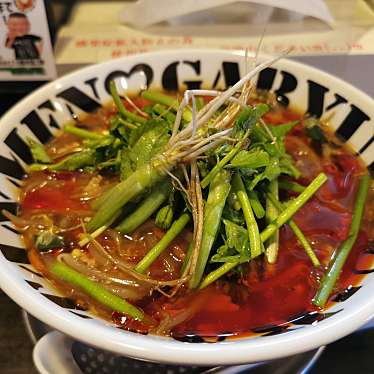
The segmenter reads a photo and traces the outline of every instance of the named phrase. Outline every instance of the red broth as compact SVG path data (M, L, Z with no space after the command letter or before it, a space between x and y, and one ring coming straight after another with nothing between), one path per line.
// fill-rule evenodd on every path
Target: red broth
M261 259L250 262L245 276L239 277L234 272L203 290L190 292L182 287L177 297L169 298L156 290L150 296L147 286L143 287L141 297L128 296L130 301L144 310L147 316L143 322L138 322L118 313L108 310L77 290L52 277L46 265L50 259L64 252L71 252L77 245L82 229L79 222L92 215L89 202L98 192L102 192L116 182L116 176L99 177L86 172L33 172L25 179L20 197L20 218L47 219L42 215L47 215L56 225L70 227L65 237L69 243L66 247L41 254L33 246L33 231L25 231L24 237L30 259L33 265L50 279L64 294L73 299L82 307L91 309L105 318L110 318L123 328L145 333L149 332L160 334L168 333L177 338L192 336L215 337L221 335L244 336L270 326L280 326L316 309L311 303L323 271L315 269L287 225L280 229L280 249L277 263L271 266ZM321 262L326 266L334 251L347 236L352 217L352 211L359 176L368 171L348 147L342 145L327 132L327 137L335 143L332 155L318 155L314 150L300 123L286 137L286 147L302 174L301 183L306 185L322 170L328 175L328 181L308 203L299 210L294 219L312 244ZM363 275L355 273L355 269L369 269L374 261L368 251L374 238L373 217L374 193L370 190L364 220L357 240L341 275L329 305L333 302L335 295L360 282ZM150 220L134 232L131 237L123 236L120 241L119 256L134 266L165 233ZM155 279L166 281L177 278L185 256L191 233L187 228L169 247L151 267L148 275ZM47 145L48 153L57 160L66 152L80 144L73 135L59 135ZM111 106L87 117L82 123L93 130L107 128L109 117L116 111ZM281 108L266 115L265 121L276 124L300 118L298 114ZM110 251L116 251L116 236L110 232L106 232L98 238L99 243ZM148 102L134 98L137 105L142 106ZM174 320L171 329L167 329L168 320ZM115 275L118 269L109 269ZM181 323L174 323L180 319Z

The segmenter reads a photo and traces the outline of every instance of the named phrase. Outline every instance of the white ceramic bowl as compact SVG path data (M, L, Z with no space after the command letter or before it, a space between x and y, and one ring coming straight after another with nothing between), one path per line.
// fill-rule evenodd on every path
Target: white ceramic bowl
M77 339L104 349L136 358L170 363L204 365L239 364L272 359L308 350L331 342L353 331L366 322L374 315L374 273L369 271L361 286L347 291L344 300L336 303L324 314L316 313L300 319L281 328L273 326L252 338L212 343L190 343L177 341L171 338L147 336L124 331L73 307L67 300L59 296L48 285L40 275L33 271L25 255L22 242L5 218L1 216L0 237L0 287L18 304L40 320ZM23 173L22 165L30 161L30 155L23 139L27 136L35 136L42 142L46 142L54 131L69 120L72 115L94 110L109 99L107 86L110 79L117 78L119 83L133 91L147 85L169 89L185 89L187 84L190 88L232 85L245 70L243 54L231 52L195 50L179 50L132 56L85 68L47 84L21 101L0 120L0 208L16 210L17 187ZM291 106L320 117L335 113L330 122L335 131L350 143L373 170L374 152L374 101L357 89L337 78L308 66L287 60L282 60L260 74L257 84L262 88L275 90Z

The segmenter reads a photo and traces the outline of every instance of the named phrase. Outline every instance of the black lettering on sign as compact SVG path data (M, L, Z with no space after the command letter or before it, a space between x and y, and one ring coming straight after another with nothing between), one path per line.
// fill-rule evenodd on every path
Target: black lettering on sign
M93 95L94 93L95 98L100 99L100 97L99 97L96 85L98 78L96 77L89 79L83 82L86 84L91 88Z
M42 295L54 303L62 307L67 309L84 310L83 308L77 305L71 300L65 297L59 297L61 296L47 294L41 293L41 295Z
M196 89L200 89L202 82L202 80L192 80L186 81L186 79L183 83L186 85L188 90ZM191 66L198 76L199 75L201 74L201 61L199 60L195 61L183 61L183 63Z
M279 326L272 331L262 335L260 336L264 337L278 335L287 332L289 327L291 326L287 325L281 325L283 326Z
M351 137L362 124L364 122L370 120L370 117L363 112L358 108L355 105L351 104L351 110L335 133L337 136L346 141Z
M55 112L55 108L50 100L45 101L45 102L38 106L38 109L45 109ZM59 124L57 122L51 113L50 115L49 113L49 121L48 125L51 127L58 129L60 128Z
M21 121L21 123L26 125L38 139L43 144L47 142L52 136L52 134L40 117L36 112L37 111L32 111L24 117Z
M16 180L8 178L8 181L13 184L16 188L20 188L21 185Z
M75 315L84 319L91 319L93 318L87 315L78 313L71 311L69 312ZM77 343L79 342L75 342L73 344Z
M131 68L129 72L126 72L121 70L117 70L110 73L106 78L104 82L104 86L107 92L110 93L109 85L112 80L122 77L126 78L130 78L132 75L140 72L144 73L144 74L146 78L146 87L150 86L153 80L154 74L153 70L149 65L145 64L138 64Z
M0 222L8 221L8 217L7 219L2 213L3 209L4 210L8 211L14 215L16 215L17 214L18 204L14 202L0 202Z
M270 68L266 68L260 72L258 76L257 83L256 88L262 90L270 91L273 85L275 78L277 70L278 69Z
M351 286L349 287L343 291L335 295L332 299L332 301L337 302L343 302L345 301L357 292L361 287L362 286L353 287Z
M19 163L15 158L9 159L4 157L0 155L0 173L2 173L8 176L18 179L22 179L25 174L25 171Z
M190 66L198 76L201 72L201 64L200 60L192 61L186 61L188 60L182 62L178 61L172 63L167 66L164 71L162 75L162 86L165 90L176 91L179 89L179 84L177 70L178 65L182 63ZM202 82L203 81L199 80L189 81L182 82L187 85L187 89L196 89L200 88Z
M291 318L289 322L295 325L304 325L308 324L308 325L312 324L317 321L321 320L321 313L317 312L309 312L311 313L306 313L295 316Z
M84 92L73 86L65 90L56 95L62 98L86 112L90 113L95 111L101 107L101 104L97 101L93 99L86 94Z
M8 245L2 244L0 244L0 249L2 253L7 260L12 262L16 262L26 264L30 264L25 248L16 247Z
M335 101L326 107L326 111L330 110L339 105L345 103L349 102L343 97L338 94L334 93Z
M326 93L330 91L328 88L313 81L307 79L308 87L308 105L306 113L314 117L319 118L323 115L324 111L330 110L337 106L341 104L347 103L346 99L338 94L334 93L335 100L325 108L325 97Z
M340 310L333 312L324 313L316 312L312 312L293 317L290 321L293 325L306 325L306 324L310 325L314 323L314 322L318 322L331 317L338 313L342 311L344 309L340 309Z
M353 272L355 274L367 274L374 273L374 269L354 269Z
M19 233L15 228L10 226L6 224L4 224L0 225L7 230L17 235L19 235Z
M178 61L170 64L166 67L162 75L162 85L163 89L167 90L176 91L178 90L177 65L178 67L179 63Z
M190 343L204 343L206 342L203 337L202 337L198 335L191 335L179 336L173 335L173 339L174 339L178 341Z
M54 112L55 110L55 109L51 101L49 100L48 100L44 102L37 107L40 109L48 109Z
M42 285L36 282L31 281L27 280L26 279L26 283L27 283L33 288L37 290L38 290L38 289L43 287Z
M256 333L262 334L264 334L260 336L268 336L277 335L286 332L287 330L290 326L289 324L285 324L281 325L272 325L256 328L252 330Z
M224 62L223 61L222 66L223 75L225 83L225 87L226 89L231 86L232 86L240 80L239 64L236 62ZM217 86L222 74L221 70L219 70L215 78L213 83L212 88L217 88Z
M74 111L72 107L70 105L66 104L66 106L69 112L71 117L74 121L78 121L79 117L78 116Z
M369 248L365 251L365 254L374 255L374 242L373 241L369 244Z
M10 197L5 194L4 193L0 191L0 196L7 200L10 200ZM0 162L1 164L1 160Z
M359 151L359 154L362 154L374 141L374 134L364 145Z
M374 179L374 160L368 167L370 174Z
M306 113L314 117L319 118L322 116L324 109L324 101L325 95L329 90L328 88L310 80L307 80L308 86L308 105Z
M4 142L12 151L26 163L29 164L32 162L32 156L30 150L28 146L18 134L17 129L13 129L6 138Z
M287 72L283 71L281 71L281 72L283 78L280 86L275 92L280 103L281 103L285 106L289 106L289 100L286 94L294 91L297 87L298 82L295 76Z
M25 271L34 275L34 276L43 277L43 275L35 270L31 265L24 265L20 264L19 267Z

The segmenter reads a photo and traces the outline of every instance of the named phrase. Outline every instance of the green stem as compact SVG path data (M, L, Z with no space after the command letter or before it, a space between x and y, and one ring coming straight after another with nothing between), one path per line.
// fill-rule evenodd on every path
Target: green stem
M153 107L154 112L160 116L162 116L168 121L171 123L174 123L176 118L176 115L169 110L168 109L167 107L161 104L155 104Z
M127 121L121 117L117 117L118 119L118 123L119 123L125 127L130 128L128 129L133 130L137 128L138 128L138 126L134 124Z
M92 209L97 210L101 207L102 207L104 203L107 199L110 195L111 196L113 189L117 186L113 186L113 187L108 188L105 192L93 200L94 201L90 204Z
M260 219L264 217L265 215L265 211L259 199L258 194L257 192L253 190L248 192L248 196L251 206L256 217L256 218Z
M95 150L88 148L84 148L82 151L72 154L66 157L62 160L54 164L48 165L48 169L55 171L66 170L71 171L79 169L88 166L94 165L96 161Z
M124 105L120 97L116 87L115 81L111 80L109 84L110 92L115 104L117 107L119 112L123 117L128 118L128 119L138 123L143 124L146 122L146 119L135 114L127 110Z
M366 198L370 183L370 175L366 175L361 177L359 188L357 194L350 228L347 239L342 243L335 257L330 263L329 267L321 282L318 292L313 300L313 304L321 308L324 307L337 281L345 263L356 241L360 227L365 205Z
M95 140L102 139L106 136L105 135L101 133L90 131L76 127L77 126L66 125L63 129L64 132L68 133L83 139L90 139Z
M121 212L120 211L115 214L115 215L107 224L100 227L90 234L83 234L82 237L83 237L78 243L79 246L82 247L88 244L91 240L95 239L99 236L112 225L113 222L120 216Z
M102 226L106 225L123 206L135 197L158 182L166 175L167 171L171 169L174 165L161 160L154 160L139 168L134 172L125 180L119 183L111 189L105 194L105 199L100 199L101 203L96 213L88 223L86 228L88 232L91 232Z
M278 215L278 217L263 230L260 235L263 242L267 240L273 233L285 223L302 207L327 180L327 177L324 173L320 173L305 189L305 190L292 201L285 210Z
M260 233L260 237L262 242L266 241L276 230L290 219L313 195L322 185L328 179L324 173L320 173L303 192L303 193L293 200L287 208L279 215L277 219L270 224ZM209 274L203 282L205 288L209 284L217 279L239 264L239 261L230 263L226 263ZM252 260L255 256L251 256Z
M126 217L116 228L116 230L124 234L130 234L138 227L143 223L154 213L169 196L171 190L171 186L169 180L168 180L155 186L152 190L136 209L133 213Z
M195 271L189 283L189 288L197 288L202 278L209 256L211 250L216 238L221 222L222 212L226 202L226 200L231 188L230 184L231 174L226 170L221 170L213 180L210 185L208 197L204 209L204 222L200 249L196 265Z
M115 311L128 315L137 320L142 320L144 317L144 313L140 310L123 299L109 292L99 284L92 281L63 263L56 260L51 266L49 270L58 278L81 289L95 300Z
M188 264L192 255L195 243L193 240L192 240L189 245L187 251L186 255L181 268L180 271L180 276L182 276L184 272L185 271Z
M238 172L233 176L233 188L240 202L246 223L248 234L251 252L251 257L256 257L261 254L262 250L262 246L258 226L246 191L242 180Z
M199 288L201 289L206 287L221 277L229 271L238 265L238 262L226 262L221 266L207 275L202 282Z
M146 90L141 93L141 96L146 99L149 100L165 105L172 108L176 111L178 111L179 105L180 105L177 99L174 98L155 91L150 91ZM184 120L188 122L192 121L192 113L189 109L185 109L182 116Z
M52 160L48 154L43 144L41 144L37 142L31 138L27 138L28 143L34 162L40 162L44 164L48 164L52 162Z
M265 254L268 263L273 264L276 262L278 254L279 246L279 230L275 230L277 231L268 239L266 243ZM277 218L278 214L278 209L280 213L283 210L278 208L276 204L267 196L266 203L266 218L268 223L270 223ZM278 183L277 179L270 182L269 189L271 193L274 197L277 202L278 200L278 196L279 192L278 187Z
M292 191L297 193L301 193L305 190L305 186L302 185L296 182L292 182L287 180L280 180L279 183L279 188L288 191Z
M190 216L188 213L184 213L174 222L170 228L162 238L145 256L136 266L134 270L140 273L144 273L159 256L181 232L190 220Z
M297 225L291 218L288 223L290 227L292 230L307 254L315 267L319 267L320 265L320 261L319 261L310 244L299 227ZM272 194L270 192L267 196L279 211L283 211L285 209L284 205Z
M237 142L235 146L216 164L200 183L202 188L206 188L213 179L224 166L239 152L244 141L248 138L249 134L248 130L243 137L239 142Z

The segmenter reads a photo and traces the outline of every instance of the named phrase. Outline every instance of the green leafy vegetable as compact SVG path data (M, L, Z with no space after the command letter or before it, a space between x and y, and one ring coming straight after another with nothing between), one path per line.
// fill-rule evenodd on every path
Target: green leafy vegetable
M288 132L292 130L294 126L298 124L299 122L298 120L287 123L276 125L269 125L269 127L273 135L278 138L282 138L286 136L288 133Z
M301 194L288 204L288 206L260 233L260 238L261 242L265 242L267 240L285 223L290 220L293 215L302 207L327 180L327 176L323 173L320 173L306 188ZM239 264L239 261L233 261L235 262L225 263L221 266L208 274L202 282L199 288L204 288L225 274ZM252 251L251 256L252 258L256 257Z
M167 229L171 226L173 218L174 213L172 205L168 204L160 209L157 213L155 220L155 224L159 227L163 229Z
M52 161L45 149L43 145L37 142L30 138L27 139L27 140L34 162L39 162L44 164L48 164L52 162Z
M244 227L238 225L228 220L222 220L225 226L226 240L226 245L230 248L234 248L237 252L242 253L249 251L249 243L247 231Z
M176 117L176 115L169 109L165 106L161 104L155 104L152 108L152 110L155 116L155 118L163 118L167 123L170 128L171 128L175 121Z
M320 126L320 123L318 119L311 117L313 118L307 118L304 122L305 126L304 130L306 134L311 140L311 144L314 150L320 155L322 154L322 144L327 143L327 139L324 134Z
M257 185L260 181L266 180L271 181L277 178L278 178L282 171L280 166L279 159L275 157L270 158L270 159L268 164L263 171L256 175L249 183L247 181L246 185L248 186L249 190L253 190Z
M44 231L39 234L38 234L34 240L36 248L40 251L42 252L57 248L63 248L64 246L64 240L62 236L57 235L50 231Z
M253 126L257 123L262 116L268 112L270 108L267 104L260 103L252 107L253 106L249 106L243 110L238 116L234 125L234 133L239 131L244 132L248 130L251 130Z
M65 170L72 171L89 166L93 166L97 163L96 151L93 149L85 149L80 152L71 155L67 157L61 161L55 164L49 166L49 169L56 171Z
M231 161L228 167L255 169L268 166L270 162L270 158L268 152L261 149L253 149L249 151L243 150L237 153Z
M123 149L121 157L121 180L124 180L130 176L135 170L149 162L152 158L163 151L170 137L168 126L165 126L165 122L161 121L150 120L132 132L129 142L129 147L124 149Z
M211 258L211 262L230 262L234 261L245 262L250 260L250 249L248 235L247 230L243 227L232 222L224 218L223 222L225 226L225 244L218 249L216 254Z

